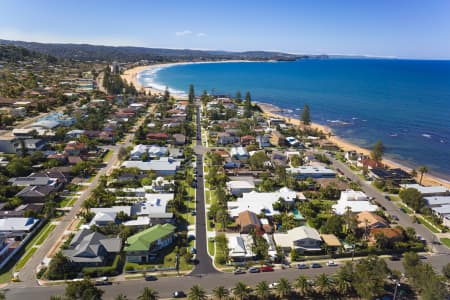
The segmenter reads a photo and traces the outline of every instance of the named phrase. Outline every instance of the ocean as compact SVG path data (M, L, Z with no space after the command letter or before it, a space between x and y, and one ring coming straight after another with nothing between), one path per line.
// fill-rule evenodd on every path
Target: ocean
M386 147L386 157L410 167L427 166L431 173L450 180L450 61L405 60L395 59L313 59L290 62L244 62L178 65L140 73L140 81L147 86L161 87L169 86L174 93L187 92L189 84L194 84L197 95L204 90L214 94L228 94L234 96L238 89L244 97L246 91L250 91L254 101L271 103L287 110L293 115L299 115L304 104L309 104L313 121L331 127L335 134L359 146L371 148L377 139L381 139Z

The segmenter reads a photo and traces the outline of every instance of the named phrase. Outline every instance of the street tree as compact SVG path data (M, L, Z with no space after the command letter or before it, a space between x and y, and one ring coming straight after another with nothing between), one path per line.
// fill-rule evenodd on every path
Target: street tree
M286 278L280 278L277 283L278 283L276 287L276 294L282 299L286 299L290 296L292 289L291 291L291 286L289 282Z
M420 179L419 184L422 184L423 176L426 173L428 173L428 170L427 166L421 166L418 170L420 174Z
M159 299L158 292L148 287L144 287L144 288L141 293L138 297L137 299L140 300L155 300Z
M189 86L189 90L188 99L190 104L194 103L195 99L195 95L194 86L195 85L191 84Z
M418 212L425 206L425 203L422 195L417 189L413 188L408 188L400 191L399 195L403 202L405 203L415 211Z
M304 125L309 125L311 124L310 109L308 104L305 104L303 108L303 110L301 116L301 121L302 121Z
M375 144L370 154L371 154L371 158L376 161L379 162L381 161L385 151L385 148L381 140L378 140Z
M248 299L250 295L250 291L246 284L242 282L238 282L233 289L233 294L237 299L241 300Z
M201 286L196 284L197 285L192 286L188 294L188 299L191 300L206 300L207 298L206 292L205 291Z
M308 280L304 275L299 275L301 276L298 276L294 283L294 287L297 293L303 297L308 295L311 293L312 289L312 288Z
M213 296L214 300L224 300L228 298L229 294L228 290L223 286L218 286L211 292L213 292Z
M262 282L258 282L255 288L255 293L259 300L266 300L270 298L271 294L269 286L267 282L268 281L260 281Z
M65 299L70 300L101 300L104 292L103 290L99 289L88 279L85 279L81 281L73 281L68 283L65 290Z

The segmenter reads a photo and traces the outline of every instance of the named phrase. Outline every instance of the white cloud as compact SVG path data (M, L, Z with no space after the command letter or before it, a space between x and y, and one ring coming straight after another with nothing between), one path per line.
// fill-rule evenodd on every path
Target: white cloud
M175 33L177 37L178 36L185 36L193 34L193 32L189 30L183 30L185 31L180 31Z
M206 34L202 32L196 34L198 38L199 37L203 37L207 35Z

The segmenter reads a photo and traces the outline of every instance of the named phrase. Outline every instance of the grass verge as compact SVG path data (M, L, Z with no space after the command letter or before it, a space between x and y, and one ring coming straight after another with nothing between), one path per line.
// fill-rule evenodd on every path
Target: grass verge
M39 248L34 247L27 251L26 253L16 265L15 268L16 270L20 270L26 263L37 250Z
M440 240L442 244L443 244L450 248L450 238L441 238Z
M48 236L53 230L56 226L56 225L49 223L43 228L38 236L38 238L35 244L36 245L41 245Z

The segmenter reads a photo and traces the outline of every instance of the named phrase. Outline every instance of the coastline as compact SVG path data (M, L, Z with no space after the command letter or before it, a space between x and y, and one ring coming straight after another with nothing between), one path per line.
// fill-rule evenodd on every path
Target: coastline
M338 136L334 135L332 129L328 126L312 122L310 127L321 131L328 135L327 138L329 141L336 145L340 148L345 151L353 150L366 155L370 155L370 150L356 145L349 142L343 139ZM262 103L257 103L257 105L266 116L283 119L288 123L298 126L302 125L300 120L290 117L285 116L279 113L282 110L276 106L272 104ZM450 189L450 182L446 180L433 175L428 174L424 174L422 182L423 185L437 185L444 186ZM383 158L382 163L391 168L400 168L408 172L410 172L412 169L397 162L393 161L389 159ZM419 174L416 178L417 182L420 176Z
M140 66L134 67L127 70L120 76L129 83L133 83L138 91L144 90L147 94L149 92L153 95L163 95L165 91L154 87L144 87L138 78L138 75L145 70L151 70L170 67L178 65L195 64L227 63L238 62L252 62L254 61L240 60L226 60L222 61L200 62L188 62L170 63L150 65ZM345 151L355 150L366 155L370 155L370 150L354 144L345 140L338 136L334 135L332 129L328 126L316 123L313 122L310 126L327 134L327 139L331 142L335 144L340 148ZM257 102L257 104L264 114L270 117L274 117L283 119L288 123L298 126L302 125L299 119L285 116L279 113L281 109L273 104ZM442 178L427 173L423 175L422 185L438 185L450 188L450 182ZM390 168L400 168L409 172L411 168L389 159L383 158L382 162ZM186 99L187 95L177 95L178 98ZM415 179L418 181L420 175Z

